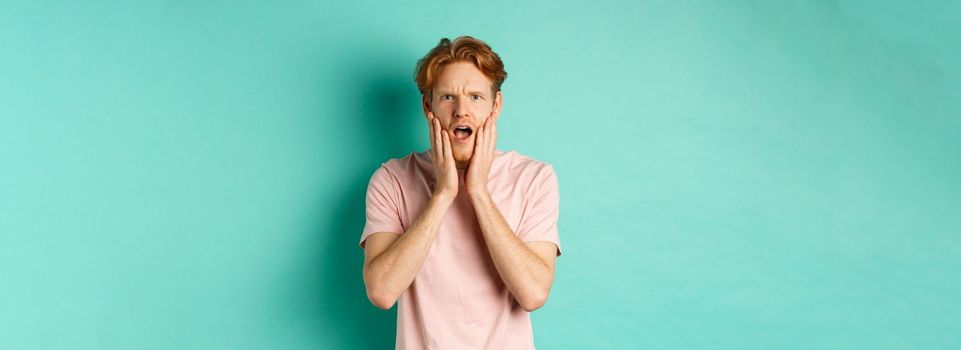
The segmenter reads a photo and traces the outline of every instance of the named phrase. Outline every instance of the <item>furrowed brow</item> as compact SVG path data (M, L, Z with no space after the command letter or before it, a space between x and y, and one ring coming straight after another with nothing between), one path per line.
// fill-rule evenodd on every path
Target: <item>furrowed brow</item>
M457 95L452 90L438 89L437 89L435 93L435 95L439 96L448 95ZM486 96L489 94L483 90L473 90L466 93L469 95L479 95Z

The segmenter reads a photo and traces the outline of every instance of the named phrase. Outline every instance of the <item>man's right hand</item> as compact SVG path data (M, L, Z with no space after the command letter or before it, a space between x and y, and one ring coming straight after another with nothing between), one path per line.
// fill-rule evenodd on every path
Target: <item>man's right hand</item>
M367 238L363 276L368 298L378 308L386 310L390 309L410 286L424 263L434 240L440 229L447 211L457 196L459 189L459 177L453 157L449 133L442 129L440 122L432 113L428 113L428 122L430 127L431 155L434 168L435 183L431 198L410 227L404 232L375 232Z
M439 120L434 116L432 112L428 112L428 121L430 130L431 150L432 161L434 166L435 184L433 192L433 196L443 196L452 201L457 197L459 184L458 175L452 153L452 147L449 134L442 127Z

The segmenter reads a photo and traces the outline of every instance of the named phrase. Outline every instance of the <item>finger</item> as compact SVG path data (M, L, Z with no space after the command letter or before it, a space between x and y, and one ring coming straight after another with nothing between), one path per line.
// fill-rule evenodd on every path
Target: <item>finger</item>
M496 116L494 120L492 123L491 129L490 133L491 133L489 144L490 144L490 148L492 152L495 148L495 146L497 138L497 118Z
M446 162L446 150L449 145L449 140L448 135L445 131L441 130L439 131L440 137L440 144L438 156L445 162Z
M436 151L435 158L438 161L443 161L443 140L442 135L444 132L440 124L439 119L435 117L433 120L433 126L435 142Z
M434 150L436 145L434 130L433 118L430 114L427 121L429 128L429 133L430 143L432 150Z
M453 160L452 151L450 142L449 137L449 135L445 133L444 136L443 140L444 144L444 157L447 162L451 166L453 166L454 161Z
M490 133L491 129L490 129L492 118L488 118L485 120L484 127L483 125L484 132L482 136L483 146L484 146L482 150L485 152L489 149Z
M490 139L490 136L494 122L494 118L491 117L486 120L485 119L485 124L484 129L485 127L485 143L489 143Z
M475 138L475 142L474 149L476 153L479 148L479 145L481 145L483 141L484 130L484 126L482 125L477 131L477 133Z
M481 159L484 157L484 153L486 148L486 138L487 130L486 125L480 128L478 136L475 143L475 148L474 153L476 156L472 158Z
M443 140L441 137L442 131L438 119L434 117L433 122L434 132L434 136L436 141L437 151L437 155L438 157L442 156L443 148Z
M487 145L490 141L491 137L491 129L490 122L484 124L484 134L482 139L481 140L484 146L483 150L487 150Z
M492 153L491 154L492 145L492 133L491 135L492 130L490 125L486 127L485 128L485 152L489 157Z

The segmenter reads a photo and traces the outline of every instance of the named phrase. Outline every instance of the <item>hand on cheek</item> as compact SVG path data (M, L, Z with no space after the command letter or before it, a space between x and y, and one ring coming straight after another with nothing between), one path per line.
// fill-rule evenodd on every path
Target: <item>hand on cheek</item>
M435 181L434 188L434 195L440 195L452 200L455 198L458 192L458 179L452 152L451 142L448 133L442 127L439 120L430 112L428 112L428 119L431 143L431 155L434 168Z
M466 176L465 182L469 195L478 195L489 194L487 184L491 166L494 156L497 135L496 128L497 114L492 114L479 129L475 138L474 150L470 162Z

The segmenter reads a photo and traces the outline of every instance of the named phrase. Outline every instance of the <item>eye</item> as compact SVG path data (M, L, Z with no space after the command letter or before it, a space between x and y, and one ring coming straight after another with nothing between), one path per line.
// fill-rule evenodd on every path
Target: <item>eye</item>
M453 96L451 95L442 95L441 98L443 100L449 100L453 98Z
M476 94L472 96L474 101L478 100L481 100L483 97L480 95L476 95Z

